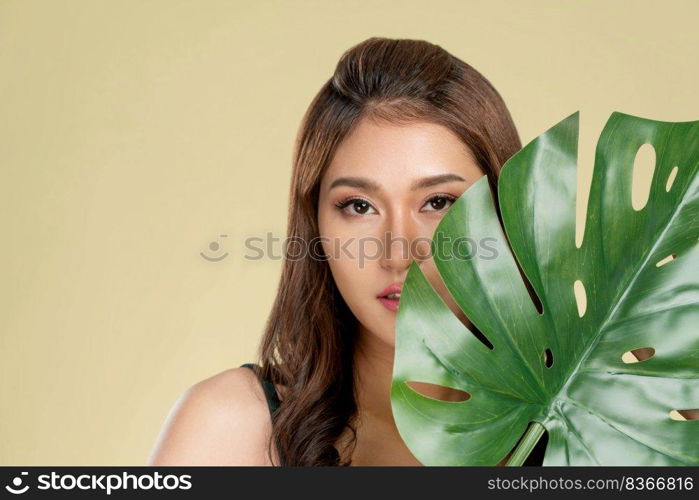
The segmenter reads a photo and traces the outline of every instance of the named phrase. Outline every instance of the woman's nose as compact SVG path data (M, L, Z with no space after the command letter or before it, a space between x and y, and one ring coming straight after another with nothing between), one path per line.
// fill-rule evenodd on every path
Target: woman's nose
M385 269L401 272L408 269L413 260L422 261L425 257L425 244L429 249L429 237L420 234L419 227L408 214L401 213L387 219L381 239L382 245L381 260L380 264Z

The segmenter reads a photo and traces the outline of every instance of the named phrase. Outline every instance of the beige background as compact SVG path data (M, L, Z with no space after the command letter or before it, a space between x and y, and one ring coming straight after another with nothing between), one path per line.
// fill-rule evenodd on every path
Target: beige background
M284 235L292 145L302 114L345 50L370 36L427 39L475 66L502 92L525 143L576 110L581 110L581 194L588 186L593 148L606 119L614 110L660 120L683 121L699 119L697 62L699 2L521 1L158 1L0 1L0 218L3 240L0 251L0 464L144 464L173 400L194 382L252 359L277 286L279 260L246 261L243 238L254 235ZM220 262L207 262L198 253L231 254ZM213 240L223 245L217 253L206 249Z

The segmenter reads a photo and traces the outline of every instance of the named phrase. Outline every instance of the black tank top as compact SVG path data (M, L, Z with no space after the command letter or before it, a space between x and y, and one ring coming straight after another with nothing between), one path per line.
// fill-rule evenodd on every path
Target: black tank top
M254 363L245 363L240 366L248 368L255 374L262 385L270 413L272 421L275 421L276 411L279 407L280 403L274 384L269 380L261 378L259 373L260 367ZM279 458L281 467L286 465L283 455L277 446L277 454Z
M266 379L262 379L259 374L260 367L254 363L246 363L241 365L241 367L245 367L250 369L253 371L260 381L264 390L265 395L272 420L275 418L275 413L279 406L280 402L274 384L270 381Z

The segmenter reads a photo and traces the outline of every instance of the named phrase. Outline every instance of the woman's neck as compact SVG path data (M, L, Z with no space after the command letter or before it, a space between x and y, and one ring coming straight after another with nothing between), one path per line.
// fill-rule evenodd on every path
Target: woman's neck
M358 331L358 338L354 353L354 365L357 400L357 406L360 414L387 424L395 425L392 413L390 395L393 369L394 347L383 341L377 336L369 332L360 323Z
M365 466L370 465L421 465L419 461L415 458L402 440L393 417L390 398L393 367L394 347L384 342L378 337L360 328L354 354L355 389L358 418L354 423L357 434L357 439L351 457L353 465ZM345 439L349 439L349 434L345 434Z
M358 437L360 442L373 443L368 446L360 447L361 452L354 461L356 465L421 465L402 441L393 417L390 398L393 372L393 366L395 347L382 341L379 337L365 330L360 324L358 332L358 339L354 354L354 364L359 422ZM438 385L413 382L413 386L426 396L445 401L459 401L463 399L463 392ZM496 466L503 466L509 458L511 451ZM380 447L373 444L381 442Z

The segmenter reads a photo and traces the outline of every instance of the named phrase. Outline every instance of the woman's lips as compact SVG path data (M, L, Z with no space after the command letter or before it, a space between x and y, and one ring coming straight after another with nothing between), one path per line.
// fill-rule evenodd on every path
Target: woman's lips
M385 288L377 297L386 308L394 312L398 310L400 295L402 287L402 283L394 283Z
M400 298L390 299L386 297L378 297L378 298L385 307L390 310L394 312L398 311L399 302Z

